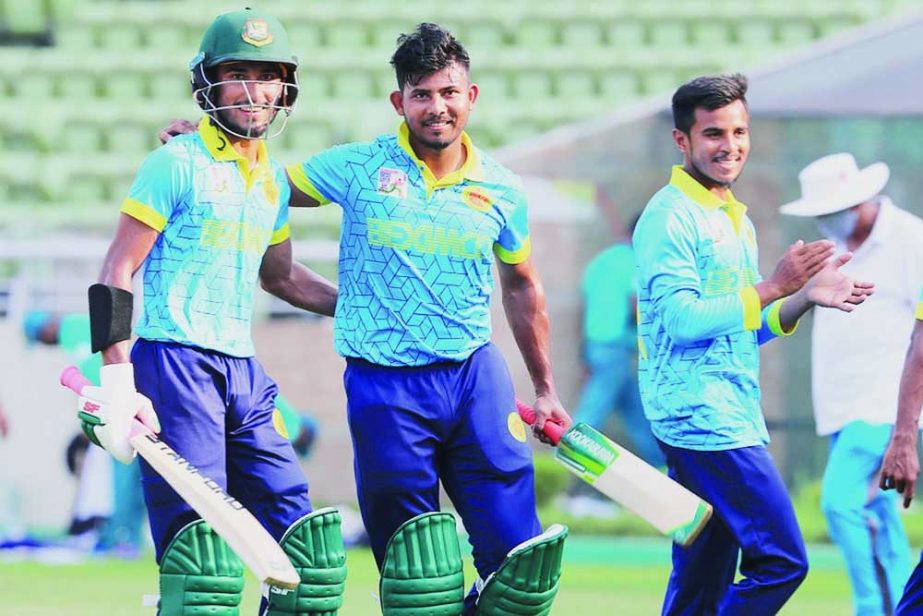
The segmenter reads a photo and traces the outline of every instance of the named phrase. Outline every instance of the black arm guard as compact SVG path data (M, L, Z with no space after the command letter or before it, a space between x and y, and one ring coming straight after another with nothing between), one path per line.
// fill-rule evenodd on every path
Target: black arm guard
M88 292L92 352L98 352L118 342L130 339L133 302L133 293L119 288L98 283L90 286Z

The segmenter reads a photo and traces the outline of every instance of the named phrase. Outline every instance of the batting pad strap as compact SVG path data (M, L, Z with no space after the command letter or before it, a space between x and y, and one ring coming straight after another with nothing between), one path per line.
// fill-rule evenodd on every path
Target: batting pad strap
M118 342L130 339L133 302L133 294L126 290L108 285L98 283L89 286L88 293L91 335L91 348L93 353L98 352Z
M313 512L294 523L283 536L280 545L299 574L301 582L296 589L287 591L268 586L268 607L267 616L295 615L300 616L335 616L342 605L346 576L346 554L340 528L341 520L339 512L333 508L324 508Z
M542 534L519 545L512 549L496 571L482 584L478 584L480 592L476 611L477 616L544 616L551 614L552 604L558 591L564 542L567 535L567 527L555 523Z
M412 518L397 529L388 543L382 568L379 591L383 616L415 616L421 614L436 616L457 616L463 610L464 592L464 581L461 557L454 516L441 512L430 512Z
M243 564L230 548L203 520L197 520L182 528L167 547L160 562L160 599L159 616L238 616L242 592L244 587Z

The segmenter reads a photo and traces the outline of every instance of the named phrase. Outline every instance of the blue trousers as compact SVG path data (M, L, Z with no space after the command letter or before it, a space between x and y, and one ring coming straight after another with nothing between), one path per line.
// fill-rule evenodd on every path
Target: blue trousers
M589 370L589 376L583 388L574 418L574 422L584 422L601 431L607 419L613 412L618 411L631 440L631 445L627 447L650 464L661 467L664 463L664 457L651 431L649 421L645 418L639 391L634 357L636 353L621 344L586 341L583 356Z
M899 603L894 612L894 616L918 616L923 613L923 553L922 551L920 560L914 569L906 585Z
M673 545L673 565L662 610L663 615L707 616L712 615L769 616L778 612L804 579L808 566L804 544L786 488L767 450L763 447L750 447L721 451L697 451L677 448L661 443L671 477L712 504L714 515L694 544L686 548ZM739 558L741 579L734 583Z
M503 358L494 345L486 344L461 363L449 362L409 368L382 367L357 359L348 359L344 380L348 403L348 418L354 449L354 464L359 505L377 563L381 568L388 540L401 524L418 514L439 510L439 486L440 480L468 531L477 572L483 580L498 568L510 549L542 532L535 507L534 474L525 430L515 411L513 386ZM466 601L466 614L472 612L475 595L472 590Z
M886 605L894 606L900 597L911 571L911 557L909 545L898 511L897 493L878 490L878 472L893 429L891 425L873 425L860 421L850 423L830 438L830 452L822 483L822 507L831 537L841 549L852 586L854 611L857 616L884 616ZM880 587L875 566L876 559L880 565L887 583L885 588Z
M141 340L136 342L132 350L137 390L150 398L161 423L161 439L240 502L279 540L292 523L311 511L307 482L290 443L275 428L272 419L277 387L255 359L230 357L221 353L170 343ZM158 563L170 541L179 529L199 517L150 466L142 460L142 481Z

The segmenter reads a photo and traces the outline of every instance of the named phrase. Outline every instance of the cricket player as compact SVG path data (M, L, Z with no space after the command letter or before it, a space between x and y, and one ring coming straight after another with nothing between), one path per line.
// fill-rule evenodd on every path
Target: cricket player
M904 496L904 506L909 507L915 492L915 485L920 469L917 446L920 414L923 407L923 286L920 295L915 314L915 324L911 337L911 343L906 355L900 386L896 424L882 464L880 485L881 489L895 489ZM923 613L923 552L921 558L905 587L902 597L895 611L895 616L912 616Z
M398 86L389 99L403 121L398 131L369 142L335 146L287 169L293 188L291 204L305 207L337 202L343 209L339 262L339 296L335 319L335 348L348 361L344 377L360 508L381 573L381 602L386 615L415 605L420 614L547 614L556 591L565 529L556 524L543 534L536 512L530 447L515 408L513 387L504 359L492 343L489 304L494 285L492 267L497 265L507 318L534 383L538 431L550 417L568 427L571 422L556 393L550 362L544 291L531 260L525 197L520 179L474 146L464 129L479 92L469 75L469 56L461 43L439 25L425 23L400 38L392 60ZM469 534L479 580L465 599L453 516L439 512L440 481L458 511ZM420 564L415 570L406 568L407 560ZM433 536L433 550L422 549ZM528 581L514 570L529 571Z
M759 344L794 331L799 317L816 304L851 311L873 291L873 284L853 282L838 270L850 257L849 252L834 258L834 243L824 240L806 244L799 241L788 248L768 280L759 276L755 228L730 189L746 163L750 148L749 118L746 101L747 81L741 74L700 77L681 86L673 95L674 140L684 162L673 168L670 183L650 198L633 235L639 283L639 381L646 415L665 455L671 477L712 504L715 513L697 540L687 548L674 546L672 570L662 610L662 614L744 614L751 616L776 614L808 573L805 550L788 493L766 448L769 438L760 407ZM734 583L739 557L741 580Z
M146 157L121 208L118 226L97 284L90 287L89 304L93 351L103 351L97 414L79 412L87 434L123 463L133 459L127 431L133 415L161 434L161 439L250 510L279 542L303 578L298 589L285 593L267 588L260 614L330 614L341 605L346 560L335 509L312 512L307 483L291 445L272 422L277 387L255 359L250 329L256 283L295 306L332 316L336 300L335 286L293 261L287 210L289 190L283 168L269 157L264 142L279 111L288 116L297 97L297 63L281 23L266 13L247 9L219 15L204 33L200 49L190 66L194 98L205 113L195 133L175 138ZM237 615L243 584L242 563L156 472L142 460L143 486L160 573L160 615L173 616L200 613ZM138 339L130 350L133 275L143 266L144 300L135 331Z

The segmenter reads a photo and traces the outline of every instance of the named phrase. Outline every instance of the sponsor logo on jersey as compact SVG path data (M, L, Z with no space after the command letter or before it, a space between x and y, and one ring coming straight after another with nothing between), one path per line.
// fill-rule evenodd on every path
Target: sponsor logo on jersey
M401 250L471 259L485 258L491 259L492 238L475 232L448 228L430 223L412 224L406 222L369 218L367 222L368 241L372 245L389 247Z
M269 29L268 23L262 19L248 19L245 24L244 31L241 38L247 43L257 47L261 47L269 44L273 42L274 38Z
M494 200L490 193L483 189L478 187L467 187L463 189L462 196L463 201L470 207L480 212L488 211L492 207Z
M383 167L378 170L377 193L383 195L391 196L402 199L407 197L407 175L402 171L389 168Z

